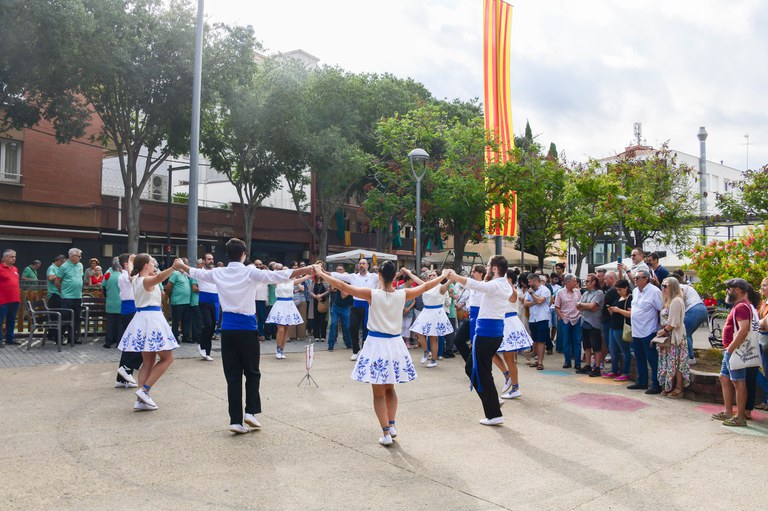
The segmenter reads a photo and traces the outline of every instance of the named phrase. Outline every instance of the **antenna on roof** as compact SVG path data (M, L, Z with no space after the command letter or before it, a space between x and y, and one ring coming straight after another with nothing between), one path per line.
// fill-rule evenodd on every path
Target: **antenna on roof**
M642 123L640 122L635 122L634 125L634 129L635 145L639 146L643 144L641 142L642 140Z

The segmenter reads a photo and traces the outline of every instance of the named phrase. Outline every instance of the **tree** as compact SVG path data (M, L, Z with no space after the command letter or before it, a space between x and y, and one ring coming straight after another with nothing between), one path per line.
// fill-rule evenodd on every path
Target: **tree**
M606 171L615 176L621 186L621 194L627 198L623 222L625 240L630 247L641 247L649 239L679 247L686 247L690 241L691 233L690 226L696 217L693 213L695 209L696 195L692 193L690 176L693 171L689 166L677 163L676 155L669 151L666 142L661 148L647 155L639 155L633 152L625 153L617 162L606 164Z
M768 196L765 192L768 187L768 164L757 170L748 170L742 173L742 179L737 182L733 183L732 191L716 195L717 206L726 217L737 220L746 221L753 219L763 220L768 218Z

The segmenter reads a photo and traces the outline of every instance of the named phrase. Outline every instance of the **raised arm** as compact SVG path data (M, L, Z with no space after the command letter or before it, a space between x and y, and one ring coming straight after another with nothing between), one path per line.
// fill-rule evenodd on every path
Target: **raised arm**
M406 300L414 299L422 294L427 291L435 287L445 278L447 278L453 273L452 270L443 270L442 274L437 278L428 281L414 288L409 288L405 290L405 294Z
M401 270L402 273L408 277L414 282L418 285L421 285L425 283L420 278L410 271L410 269L403 267Z
M171 266L155 275L150 276L145 278L142 283L146 291L151 291L154 286L161 283L169 277L174 271L174 267Z
M336 273L331 274L324 271L319 265L315 265L315 274L320 275L332 286L341 292L351 295L356 298L370 302L371 298L371 289L367 288L362 288L353 286L339 279L335 278Z

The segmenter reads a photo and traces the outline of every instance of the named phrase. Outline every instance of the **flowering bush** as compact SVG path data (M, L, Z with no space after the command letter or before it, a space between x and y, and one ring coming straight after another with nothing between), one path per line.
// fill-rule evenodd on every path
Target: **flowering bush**
M705 245L697 244L689 253L692 262L684 269L695 270L700 281L694 285L702 296L711 296L719 300L724 299L726 289L724 285L725 281L732 278L742 278L748 281L759 293L760 284L768 275L768 227L763 226L755 228L749 228L747 232L740 237L725 241L712 241Z

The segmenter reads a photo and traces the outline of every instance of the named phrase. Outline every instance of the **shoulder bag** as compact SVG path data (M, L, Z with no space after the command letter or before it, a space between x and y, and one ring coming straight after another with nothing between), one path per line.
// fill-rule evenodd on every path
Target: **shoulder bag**
M729 364L730 370L735 370L744 369L750 367L759 367L761 364L761 358L759 346L759 325L755 319L755 315L750 306L751 317L750 326L750 330L745 339L739 347L735 349L730 357ZM738 326L734 312L733 318L734 326L734 333L738 331Z

